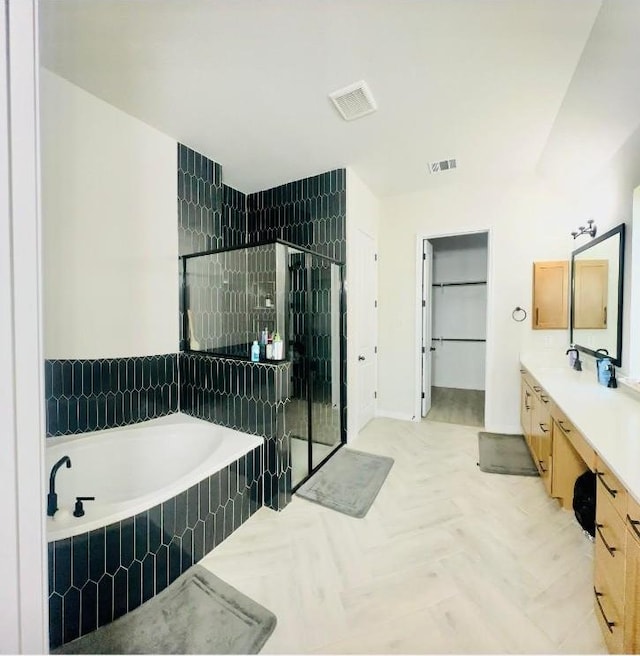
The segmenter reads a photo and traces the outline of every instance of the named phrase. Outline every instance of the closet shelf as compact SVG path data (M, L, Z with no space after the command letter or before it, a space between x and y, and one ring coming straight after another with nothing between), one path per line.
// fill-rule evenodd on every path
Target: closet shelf
M433 337L431 341L448 342L486 342L486 339L466 338L453 338Z
M488 281L465 281L463 282L448 282L432 283L432 287L441 287L458 286L481 285L486 285Z

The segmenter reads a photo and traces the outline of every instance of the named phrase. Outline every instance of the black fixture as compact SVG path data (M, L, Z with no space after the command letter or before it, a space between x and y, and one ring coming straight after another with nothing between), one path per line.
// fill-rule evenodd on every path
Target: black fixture
M615 370L615 366L611 363L609 366L610 374L610 378L607 386L610 388L618 388Z
M49 488L49 492L47 496L47 515L52 517L58 509L57 502L57 495L55 491L55 479L58 469L65 463L67 468L71 468L71 461L69 456L64 456L53 465L50 475Z
M75 507L73 512L73 516L78 517L82 517L85 513L83 505L83 501L91 501L96 500L94 496L88 497L90 496L84 497L78 496L76 498Z
M575 348L569 348L566 352L566 354L570 354L568 353L573 352L575 353L575 359L573 362L572 366L574 370L578 371L582 371L582 363L579 356L579 351Z
M583 226L579 226L578 231L571 232L572 237L575 239L579 236L586 234L590 235L593 239L597 233L597 228L594 224L594 220L592 219L587 220L588 227Z

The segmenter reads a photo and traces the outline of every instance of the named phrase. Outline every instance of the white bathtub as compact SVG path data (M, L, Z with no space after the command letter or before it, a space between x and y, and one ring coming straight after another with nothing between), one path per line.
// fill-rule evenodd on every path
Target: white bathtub
M62 465L55 478L59 509L53 518L47 517L47 540L53 541L84 533L140 513L176 495L233 462L263 443L263 439L181 414L175 414L126 427L58 438L48 438L46 445L46 487L48 492L51 467L63 456L70 456L72 468ZM72 514L77 496L95 496L97 500L84 502L85 515L78 519Z

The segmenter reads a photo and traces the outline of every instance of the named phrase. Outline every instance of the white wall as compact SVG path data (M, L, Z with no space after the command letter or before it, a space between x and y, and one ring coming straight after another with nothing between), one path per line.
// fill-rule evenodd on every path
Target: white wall
M624 222L627 228L625 258L622 351L622 370L640 378L640 340L634 334L633 326L637 326L640 318L640 277L638 273L640 262L640 215L638 208L640 198L636 193L636 201L634 205L634 190L640 183L640 128L639 126L610 161L603 163L597 175L586 183L576 180L569 170L564 177L550 181L581 218L580 226L587 217L595 219L600 234L617 225ZM584 241L578 240L576 246L582 245Z
M172 139L45 69L41 69L42 197L44 272L44 354L46 358L103 358L176 352L179 346L178 317L178 266L176 142Z
M369 235L377 244L380 219L380 202L352 169L346 168L346 202L347 206L346 223L347 250L346 254L347 304L347 329L349 337L347 344L347 432L349 441L356 436L359 424L357 408L360 395L358 375L358 344L355 338L360 332L360 319L356 310L356 300L350 290L358 289L354 277L357 273L356 259L358 255L354 248L354 234L358 229ZM373 280L369 283L377 287L377 280ZM376 326L371 326L370 330L376 332Z
M449 185L436 190L383 199L379 238L379 411L385 414L413 419L418 395L416 369L419 365L416 352L417 337L416 332L416 241L419 236L436 237L454 233L489 230L488 312L486 394L486 428L491 431L514 432L519 431L519 382L518 357L521 350L540 349L567 349L568 331L532 331L530 321L532 262L538 260L568 259L574 246L570 233L579 219L574 210L533 175L510 185ZM525 307L530 315L525 322L517 323L510 317L515 306Z

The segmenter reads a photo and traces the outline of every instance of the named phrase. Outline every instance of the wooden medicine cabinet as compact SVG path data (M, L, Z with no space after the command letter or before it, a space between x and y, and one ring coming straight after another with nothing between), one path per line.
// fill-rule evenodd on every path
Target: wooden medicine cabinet
M557 261L533 262L533 300L532 325L533 329L568 329L569 267L568 261Z

